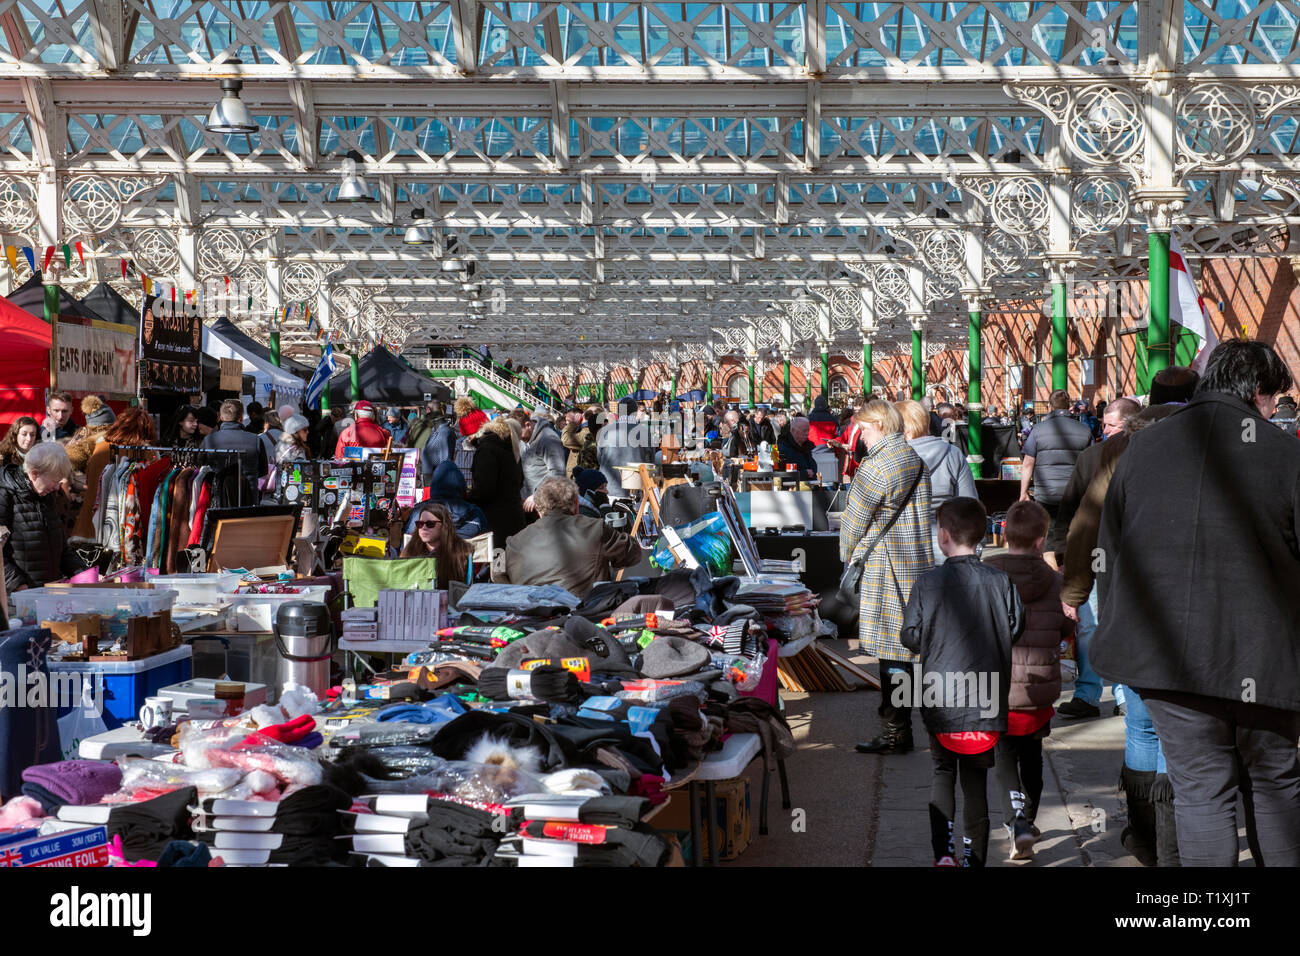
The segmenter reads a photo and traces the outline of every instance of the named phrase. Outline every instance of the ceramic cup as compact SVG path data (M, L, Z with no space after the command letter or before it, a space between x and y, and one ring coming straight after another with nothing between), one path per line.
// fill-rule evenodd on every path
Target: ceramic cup
M139 720L145 730L169 726L172 719L172 708L173 702L170 697L147 697L145 703L139 712Z

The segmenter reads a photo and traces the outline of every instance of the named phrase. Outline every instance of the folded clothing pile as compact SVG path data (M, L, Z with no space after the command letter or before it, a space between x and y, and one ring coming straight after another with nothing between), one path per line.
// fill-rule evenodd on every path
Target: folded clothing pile
M516 828L509 840L509 850L503 848L497 858L521 867L657 867L667 865L672 855L670 845L651 828L640 821L649 808L649 801L632 797L542 797L528 796L511 803L511 819Z
M440 797L420 794L389 794L362 798L363 812L349 814L346 826L352 833L353 862L362 866L465 867L493 865L499 842L507 833L509 820L501 809L488 805L474 805Z
M106 796L121 788L122 771L112 762L92 760L69 760L29 767L22 771L22 794L38 801L47 814L52 814L65 804L78 805L97 804Z
M157 861L172 840L192 840L193 834L190 824L190 806L199 799L195 787L185 787L150 799L134 803L119 803L84 806L64 805L55 816L66 822L106 825L110 837L120 837L124 859L131 862L140 860Z
M193 825L194 837L211 847L212 855L233 866L322 866L330 863L342 852L335 838L342 833L343 823L340 812L352 806L352 798L345 792L326 783L296 789L277 802L216 799L204 800L194 808Z

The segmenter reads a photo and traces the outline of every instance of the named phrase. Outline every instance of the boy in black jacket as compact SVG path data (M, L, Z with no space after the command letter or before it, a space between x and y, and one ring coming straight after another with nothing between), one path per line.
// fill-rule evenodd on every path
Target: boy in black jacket
M987 513L978 499L959 497L942 504L936 515L940 548L949 560L918 577L905 607L900 642L921 657L921 678L912 682L913 706L920 705L924 722L930 733L934 770L930 806L931 832L936 866L956 866L953 834L956 777L960 774L963 796L964 865L982 867L986 859L989 829L986 777L993 765L997 738L1007 727L1007 702L1011 671L1011 647L1024 630L1024 609L1014 584L1005 572L981 563L975 549L986 533ZM883 688L881 693L900 693L907 688Z

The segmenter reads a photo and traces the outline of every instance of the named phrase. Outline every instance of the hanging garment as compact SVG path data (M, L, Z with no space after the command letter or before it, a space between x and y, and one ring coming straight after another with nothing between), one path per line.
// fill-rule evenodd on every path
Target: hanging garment
M177 554L184 547L189 535L189 516L193 469L188 468L181 471L173 484L169 514L167 545L164 552L164 561L163 572L170 574L177 573Z
M210 469L206 469L197 493L195 514L187 544L188 547L200 546L207 512L211 504L214 484L214 478Z

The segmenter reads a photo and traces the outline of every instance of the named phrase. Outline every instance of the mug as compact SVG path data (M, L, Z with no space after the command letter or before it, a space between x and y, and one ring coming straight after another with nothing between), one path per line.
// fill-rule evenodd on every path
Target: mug
M188 717L193 720L214 720L226 716L226 702L213 698L192 698L188 703Z
M169 726L172 721L172 699L168 697L147 697L144 705L139 712L139 721L146 730Z

